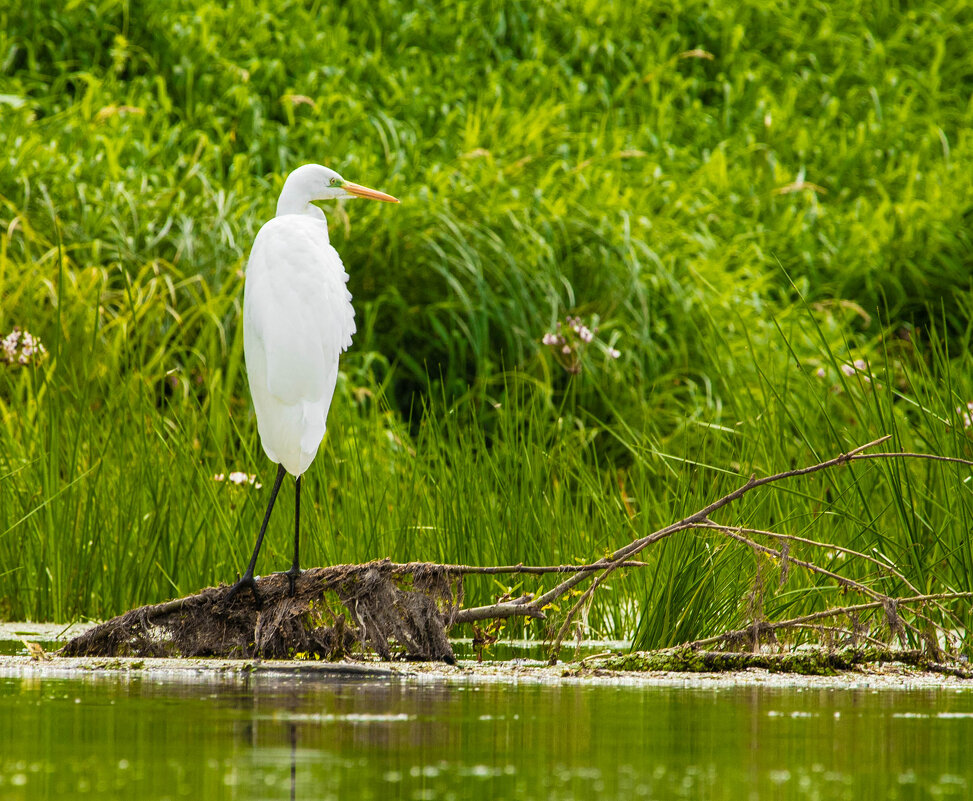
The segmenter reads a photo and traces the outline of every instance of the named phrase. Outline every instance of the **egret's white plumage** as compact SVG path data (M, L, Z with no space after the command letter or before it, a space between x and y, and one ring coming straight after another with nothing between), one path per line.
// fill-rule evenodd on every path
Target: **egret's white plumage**
M289 574L292 589L298 570L300 476L310 467L325 433L327 417L337 381L339 355L349 347L356 329L347 273L337 252L331 245L325 215L312 201L355 196L398 203L394 197L348 182L335 172L320 165L305 165L289 174L278 201L276 216L261 227L254 241L246 271L243 316L245 362L261 443L269 459L281 465L247 573L231 590L231 596L245 586L257 594L253 572L264 533L285 471L297 477L294 563Z
M326 420L336 384L339 355L349 347L356 329L351 295L346 286L349 277L336 250L330 245L325 218L312 215L285 214L265 223L255 239L247 269L243 313L245 359L261 443L268 457L296 477L304 473L311 464L325 433Z

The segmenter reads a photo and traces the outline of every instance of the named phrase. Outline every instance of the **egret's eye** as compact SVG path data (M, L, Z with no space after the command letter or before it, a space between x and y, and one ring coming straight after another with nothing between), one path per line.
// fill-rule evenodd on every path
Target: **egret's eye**
M338 178L334 177L330 180L330 184L333 186L336 186L338 182Z

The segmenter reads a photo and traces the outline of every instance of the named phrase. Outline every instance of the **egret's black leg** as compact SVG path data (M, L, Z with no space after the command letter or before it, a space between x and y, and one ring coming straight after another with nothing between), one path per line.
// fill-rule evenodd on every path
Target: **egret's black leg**
M259 607L261 602L254 577L254 571L258 555L269 521L273 507L286 471L283 465L279 465L277 474L263 522L260 529L252 556L245 574L230 589L226 597L227 602L231 599L240 591L244 589L250 589Z
M290 596L293 597L295 593L295 582L301 571L299 565L299 539L300 517L300 498L301 478L299 475L296 480L295 491L295 527L294 550L293 562L291 568L286 574L289 580L289 584Z

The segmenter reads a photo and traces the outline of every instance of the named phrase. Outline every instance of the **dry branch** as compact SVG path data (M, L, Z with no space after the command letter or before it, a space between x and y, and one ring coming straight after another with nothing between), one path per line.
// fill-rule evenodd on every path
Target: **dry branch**
M847 554L861 560L874 564L883 571L899 580L916 596L921 592L899 571L891 563L882 561L854 550L805 538L769 531L721 525L710 520L692 527L718 531L749 546L754 550L765 553L784 562L791 563L833 579L840 586L850 587L870 597L888 600L888 595L876 592L867 586L829 571L811 562L795 559L786 554L783 546L779 552L758 544L743 535L748 534L764 536L786 542L798 542ZM954 635L934 622L930 617L919 610L913 610L916 617L940 631L948 641L954 639ZM962 622L957 614L937 600L929 601L946 617L952 619L956 626L961 626ZM916 627L910 626L915 634L921 637L923 633Z
M452 564L435 565L446 573L462 575L487 574L524 574L539 575L563 573L591 572L600 569L598 563L549 566L532 566L521 563L517 565L499 566L476 566ZM412 572L417 566L430 564L426 563L410 562L412 563L391 563L395 572L406 573ZM647 563L638 561L627 561L617 566L622 567L648 567Z
M638 539L615 551L611 556L592 564L592 571L603 570L585 594L570 610L552 645L550 657L552 664L556 661L560 647L571 621L597 586L605 581L608 575L620 566L621 561L632 558L649 546L679 531L691 528L716 526L710 518L712 514L760 487L797 477L808 475L862 459L889 458L921 458L960 464L973 467L973 461L935 455L911 453L867 454L863 452L889 440L892 435L886 435L825 461L812 465L782 472L761 478L751 477L745 484L678 522ZM566 580L539 598L535 603L539 607L554 601L586 578L588 573L580 573ZM830 577L847 586L858 584L831 572ZM809 566L817 572L828 572L809 563L798 562L788 555L786 561ZM887 603L890 599L859 584L855 589L862 588L873 597L883 597ZM778 558L785 558L781 552L774 552ZM752 547L765 548L754 543L748 542Z

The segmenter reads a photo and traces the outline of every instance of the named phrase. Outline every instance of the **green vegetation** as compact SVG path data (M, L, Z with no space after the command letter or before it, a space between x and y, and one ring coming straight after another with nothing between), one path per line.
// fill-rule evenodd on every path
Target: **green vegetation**
M714 672L737 671L753 668L762 668L771 672L794 673L805 675L833 675L862 666L896 662L916 667L931 667L924 664L920 651L892 651L871 647L847 647L836 649L805 647L782 653L731 653L707 651L702 652L688 648L675 648L646 653L632 653L602 657L592 660L584 667L571 669L571 673L580 674L587 669L603 669L644 672L657 671L692 672Z
M233 578L246 564L266 494L213 476L243 470L269 485L274 471L258 445L243 368L239 315L247 250L290 168L313 160L402 198L400 207L357 203L325 209L358 307L359 335L345 359L325 444L305 483L306 564L386 557L472 563L555 563L594 558L695 510L747 478L824 459L889 432L895 448L971 458L973 429L961 412L973 398L973 103L973 12L966 3L786 3L435 2L243 3L81 0L0 13L0 335L17 326L41 338L48 356L0 368L0 617L60 620L105 616ZM832 541L889 559L922 591L963 590L973 586L973 477L960 465L874 461L752 494L720 520ZM676 536L644 554L653 566L613 579L587 615L593 633L661 647L745 623L757 597L767 615L794 614L840 600L838 588L792 569L785 585L748 549L702 533ZM259 566L264 571L287 567L292 490L286 487ZM570 314L599 329L569 360L541 339ZM486 578L468 583L468 600L484 602L507 589ZM867 578L864 566L816 553L834 571Z

